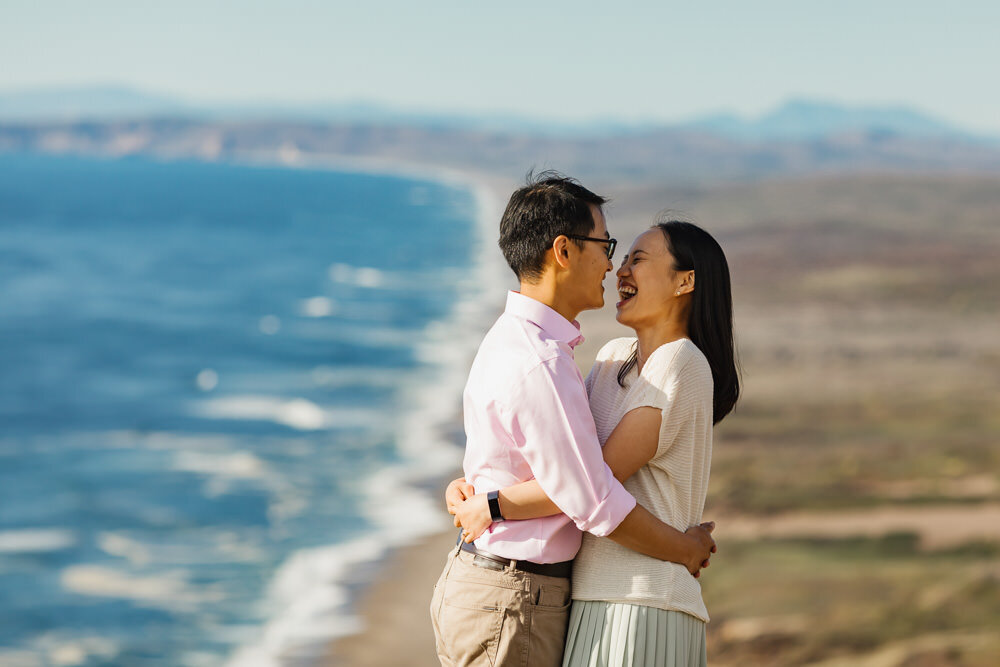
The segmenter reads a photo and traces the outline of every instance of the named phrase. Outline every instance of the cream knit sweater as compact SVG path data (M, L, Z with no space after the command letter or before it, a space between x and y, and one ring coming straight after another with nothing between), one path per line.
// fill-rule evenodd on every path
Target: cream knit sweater
M701 522L709 477L712 447L713 381L709 365L701 351L687 338L662 345L649 356L638 377L635 368L629 373L624 390L617 382L618 371L627 359L635 342L635 338L619 338L603 346L587 381L590 403L602 446L623 416L633 409L649 405L663 411L657 451L652 459L625 482L624 486L644 507L664 522L681 531ZM576 599L629 603L688 613L707 622L709 618L701 594L700 584L683 566L648 557L623 547L610 540L585 533L582 546L574 564L572 597Z

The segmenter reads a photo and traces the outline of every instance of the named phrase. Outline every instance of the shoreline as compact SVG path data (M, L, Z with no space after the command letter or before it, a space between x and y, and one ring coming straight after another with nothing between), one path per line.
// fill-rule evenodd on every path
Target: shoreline
M447 554L455 541L455 528L421 538L416 542L390 550L379 562L370 582L359 592L355 612L363 620L359 632L339 637L329 644L327 653L319 664L331 667L377 667L381 665L406 665L414 667L435 667L438 663L429 611L432 589L445 564ZM445 484L439 489L442 499Z
M388 664L426 665L430 667L438 664L428 609L432 588L444 565L447 552L455 538L455 529L450 528L417 535L416 539L388 547L373 563L373 573L357 590L350 603L351 611L358 620L358 631L332 639L320 664L327 665L374 666ZM477 200L476 223L480 234L479 250L471 265L482 274L478 294L463 301L478 301L491 319L502 307L501 297L506 290L496 289L506 269L489 240L499 217L496 177L462 175L449 170L431 168L418 174L414 165L391 165L389 170L377 172L427 179L428 174L437 174L447 185L467 187ZM455 403L457 410L436 428L448 441L447 446L455 457L453 466L448 473L435 479L433 499L444 520L443 495L447 483L461 474L461 453L464 449L461 410L461 389ZM460 388L464 384L469 364L479 343L478 335L471 340L469 349L457 355L449 370L457 373ZM479 324L488 325L483 316L485 311L472 318ZM495 290L497 302L492 303ZM462 310L462 302L455 307Z
M454 535L443 506L443 491L449 481L459 475L464 448L460 393L482 334L502 307L502 282L507 270L491 241L501 202L495 175L461 173L443 168L319 158L281 166L292 168L324 169L436 182L471 193L476 205L471 222L476 226L477 248L470 262L473 288L456 303L452 312L417 347L418 357L435 360L434 395L419 385L404 390L404 404L412 407L401 420L396 446L402 461L373 481L374 488L403 490L404 499L390 508L376 498L369 498L370 514L380 537L387 537L381 551L348 566L363 571L360 577L343 576L340 583L349 589L343 609L349 616L347 631L330 637L317 664L352 665L408 664L438 664L426 605ZM405 505L422 519L400 532L399 509ZM423 638L422 650L415 645ZM442 402L440 395L451 397Z
M369 654L364 647L391 644L394 636L409 638L389 664L415 664L412 645L418 613L412 606L426 607L449 544L454 544L454 533L443 507L443 492L447 483L461 472L462 443L461 392L480 337L501 309L507 268L491 240L502 210L497 194L502 177L496 174L463 172L434 165L284 153L280 151L215 160L199 156L144 156L153 159L186 159L236 166L324 171L398 178L464 190L472 196L474 207L470 222L475 226L476 248L469 262L471 288L457 300L451 313L428 327L415 349L417 357L428 362L434 393L426 391L427 384L409 381L401 388L402 404L410 407L398 420L396 447L400 459L365 482L368 491L362 498L363 515L373 530L352 540L289 553L273 572L260 600L276 605L251 642L234 647L224 664L234 666L272 667L293 659L297 664L386 664L384 655ZM387 605L385 587L402 575L408 604ZM426 614L425 646L430 665L437 664L429 618ZM426 587L414 588L412 572L434 576ZM427 559L427 545L443 541L442 549L432 549L434 565ZM382 619L396 609L397 622L386 627ZM385 489L393 489L393 501L387 504ZM407 564L417 558L421 566L414 569ZM455 396L449 401L440 401L440 395Z

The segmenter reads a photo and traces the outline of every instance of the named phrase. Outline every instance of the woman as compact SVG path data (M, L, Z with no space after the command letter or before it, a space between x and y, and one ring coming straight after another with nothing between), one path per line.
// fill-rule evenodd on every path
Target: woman
M718 243L705 231L690 223L673 221L657 224L636 239L617 274L619 295L616 320L636 331L636 337L613 340L603 347L586 381L591 407L607 464L640 504L680 531L700 523L707 490L712 446L712 427L733 409L740 391L733 344L731 287L727 261ZM684 566L651 558L587 533L573 567L573 601L563 665L706 665L705 624L708 620L699 584ZM524 519L559 513L535 481L528 481L500 492L505 518ZM455 503L456 518L474 539L490 524L488 512L484 518L480 503ZM452 487L449 504L456 498Z

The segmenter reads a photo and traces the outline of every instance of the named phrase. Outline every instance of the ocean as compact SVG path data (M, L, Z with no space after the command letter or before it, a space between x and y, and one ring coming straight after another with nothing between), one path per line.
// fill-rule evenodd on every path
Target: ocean
M332 638L358 630L350 603L386 550L449 525L435 484L461 462L454 440L465 374L478 340L502 305L504 276L495 242L496 210L484 190L454 179L251 165L0 153L0 665L314 665Z

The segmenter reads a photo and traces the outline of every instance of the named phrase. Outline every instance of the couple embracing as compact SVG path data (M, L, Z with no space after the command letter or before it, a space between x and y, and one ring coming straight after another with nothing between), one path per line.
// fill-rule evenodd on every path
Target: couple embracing
M617 320L636 334L604 345L585 381L573 360L573 348L583 340L576 319L581 311L603 307L603 282L616 246L607 229L602 207L606 200L568 178L549 172L534 178L512 195L500 224L500 248L519 281L519 292L509 292L505 310L483 340L464 391L465 477L449 485L447 507L463 530L435 587L430 611L441 665L678 665L706 665L705 627L708 617L697 576L715 550L711 523L701 523L709 476L713 426L732 410L740 391L734 353L729 270L721 247L708 233L686 222L658 223L635 240L617 271Z

